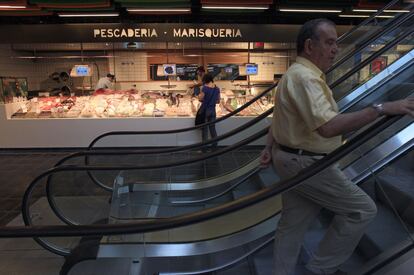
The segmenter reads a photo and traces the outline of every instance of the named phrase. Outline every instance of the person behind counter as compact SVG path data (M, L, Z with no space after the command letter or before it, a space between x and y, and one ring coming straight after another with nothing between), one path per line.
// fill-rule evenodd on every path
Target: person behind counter
M212 74L204 74L202 81L203 85L199 94L198 98L202 103L200 107L205 113L205 122L215 121L216 117L216 104L220 103L220 90L214 83ZM214 123L209 125L207 130L207 126L202 128L202 140L203 142L207 141L208 137L208 129L212 139L218 136L216 130ZM214 148L213 149L217 147L217 143L213 143L211 147ZM204 147L203 152L207 151Z
M114 85L113 83L115 80L115 75L109 73L104 77L100 78L95 88L95 90L104 89L114 89Z
M203 66L199 66L196 70L196 79L194 79L194 84L190 84L188 87L191 89L193 89L193 96L198 96L200 92L200 88L203 84L203 78L205 75L205 70Z

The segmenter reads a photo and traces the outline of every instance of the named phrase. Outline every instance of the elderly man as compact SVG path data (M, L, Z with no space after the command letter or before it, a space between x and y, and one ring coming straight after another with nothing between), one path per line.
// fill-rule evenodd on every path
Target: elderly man
M325 155L331 152L342 144L342 135L358 129L373 121L381 115L414 114L414 98L376 104L356 112L343 114L338 113L338 107L326 82L324 72L332 65L338 50L336 29L334 23L326 19L316 19L303 24L297 38L297 58L280 81L276 93L273 121L268 135L266 148L262 151L261 164L268 165L272 160L275 170L282 179L290 178ZM365 192L347 178L335 164L321 173L282 195L282 211L275 237L274 258L274 274L281 275L293 274L305 233L322 208L330 209L335 215L331 224L315 252L306 266L306 274L347 274L338 268L352 254L369 222L375 217L377 209L375 204Z

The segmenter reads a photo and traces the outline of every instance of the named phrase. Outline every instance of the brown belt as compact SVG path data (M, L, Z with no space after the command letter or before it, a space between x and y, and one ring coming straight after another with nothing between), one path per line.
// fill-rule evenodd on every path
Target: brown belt
M311 152L306 150L291 148L280 144L278 145L281 150L286 152L299 155L314 156L325 156L328 155L323 153L319 153Z

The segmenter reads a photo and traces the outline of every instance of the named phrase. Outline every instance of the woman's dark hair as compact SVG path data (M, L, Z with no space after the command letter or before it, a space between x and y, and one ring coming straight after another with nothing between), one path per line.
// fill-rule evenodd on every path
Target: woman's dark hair
M61 72L59 75L60 78L63 79L68 79L69 78L69 74L66 72Z
M303 53L304 49L304 45L306 40L310 38L313 39L319 39L318 27L322 24L326 24L331 25L335 27L335 23L328 19L322 18L318 18L320 19L315 19L308 21L303 25L299 31L296 42L297 50L297 54Z
M213 77L211 74L205 74L202 79L203 84L207 84L211 82L214 82Z

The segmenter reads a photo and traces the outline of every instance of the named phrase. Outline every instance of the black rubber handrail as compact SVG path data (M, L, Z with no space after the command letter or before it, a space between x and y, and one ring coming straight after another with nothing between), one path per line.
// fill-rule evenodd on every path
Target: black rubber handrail
M190 145L177 147L148 150L129 150L130 154L126 151L113 150L112 153L107 153L111 150L98 150L97 153L86 154L85 151L77 152L71 154L58 161L54 166L58 166L71 159L81 156L85 156L85 165L89 165L88 155L109 155L107 154L116 155L141 154L156 154L169 153L192 149L193 149L208 145L236 134L246 128L251 126L272 113L270 109L259 116L245 124L229 132L229 135L225 134L213 139L210 139L206 141ZM268 93L278 85L275 82L274 84L264 90L264 91L242 106L230 113L213 121L209 122L193 127L171 130L149 131L123 131L109 132L101 135L95 138L88 147L87 152L92 152L93 145L99 140L104 137L112 135L139 135L162 134L170 134L193 130L210 125L210 124L219 122L227 118L240 112L255 102ZM92 173L88 171L88 175L95 184L107 191L111 192L112 188L99 181ZM49 176L48 180L48 184L51 180Z
M269 116L273 112L273 108L270 108L263 113L244 124L226 133L204 142L200 142L188 145L182 146L178 148L165 148L148 150L146 149L130 149L126 150L112 149L102 149L91 151L81 151L73 153L63 158L56 163L55 166L59 166L68 160L75 157L101 155L123 155L146 154L155 154L168 153L193 149L216 142L220 141L231 136L240 132L262 120ZM135 132L138 134L147 134L147 131L143 131L141 132Z
M125 170L154 169L183 165L192 163L195 161L201 161L228 152L245 145L268 134L268 127L264 129L246 139L220 150L191 159L160 164L139 165L129 166L86 166L64 165L52 168L41 174L34 179L26 190L23 198L22 207L22 216L26 225L32 225L29 202L30 202L31 195L36 185L40 183L40 180L55 173L67 171L102 171ZM64 256L69 254L63 249L51 245L39 238L34 238L41 246L56 254ZM65 222L70 222L60 211L54 202L51 198L51 194L49 192L48 197L49 203L54 213Z
M168 130L148 131L116 131L108 132L98 136L92 141L88 147L88 151L101 139L108 136L115 135L140 135L163 134L172 134L196 130L222 121L236 114L245 109L276 87L278 83L275 83L269 87L264 91L258 95L242 106L231 112L215 120L202 124L195 126L185 128Z
M402 15L398 17L397 21L390 25L387 25L383 28L379 30L372 35L368 38L361 44L358 45L358 48L344 56L327 70L326 75L330 74L331 72L350 59L354 56L356 52L358 53L360 52L371 44L372 42L377 40L384 35L384 32L389 33L394 31L409 20L410 20L414 13L410 13L402 14Z
M52 175L48 175L47 179L46 188L46 192L48 201L51 206L54 213L63 221L68 224L73 225L78 225L73 222L65 217L57 208L53 198L51 189L52 183ZM125 152L120 152L116 150L106 150L97 152L95 151L89 151L77 152L78 156L95 155L120 155L124 154L126 155L140 153L140 151L129 150ZM92 179L94 183L101 187L107 191L112 192L113 188L106 185L100 182L90 171L86 171ZM192 163L196 161L205 160L209 159L216 156L216 154L207 154L200 158L192 158L191 160L187 160L185 164ZM248 123L254 124L258 121L268 116L272 111L270 108L269 110L257 117ZM244 143L239 142L231 146L225 150L219 150L218 152L224 153L230 150L234 150L240 148ZM221 138L225 138L233 133L229 132L221 136ZM179 165L183 164L179 162L174 162L172 166ZM158 168L168 168L162 165L165 164L158 164ZM220 140L220 138L216 138L211 140L214 142ZM189 147L197 146L197 144L186 146ZM147 169L144 167L139 167L136 169ZM249 142L253 141L252 139L248 139ZM22 203L25 204L25 199ZM170 167L172 165L169 163ZM59 167L60 165L55 166ZM232 131L236 131L236 129Z
M143 221L127 224L92 225L70 226L57 225L49 226L9 226L0 228L0 238L41 237L54 237L115 235L140 233L153 231L164 230L196 223L219 217L252 205L291 189L305 180L315 175L336 162L378 134L401 118L403 116L396 116L394 117L384 117L347 143L343 145L327 156L300 172L292 179L281 181L279 185L270 186L261 190L256 193L228 203L213 208L169 218L153 221ZM56 171L110 170L103 167L91 167L61 166L50 170ZM50 173L49 171L36 178L36 181ZM134 169L134 167L129 167L130 169Z
M400 35L394 40L393 40L387 44L382 48L360 63L352 69L344 74L337 80L332 84L330 86L331 89L333 89L344 81L355 73L363 68L367 65L369 64L375 59L399 43L403 40L407 38L408 35L412 34L414 30L414 26L410 26L409 28Z
M338 44L348 37L358 29L367 25L368 25L368 23L374 20L376 20L376 17L381 14L385 10L396 4L398 4L399 0L394 0L390 2L382 8L376 12L372 14L369 18L367 18L361 22L361 23L356 26L355 26L349 31L339 37L337 41Z
M216 120L203 124L193 127L178 129L171 133L175 133L197 129L211 124L219 122L227 118L236 114L247 107L272 89L277 86L277 82L269 88L254 98L248 103L244 105L232 112ZM399 2L399 0L393 0L382 8L380 9L362 22L353 28L349 31L339 37L337 41L338 44L342 42L345 39L352 34L358 29L367 25L370 21L375 20L376 16L380 15L385 10L393 6ZM120 131L115 131L111 132L105 133L95 138L88 147L90 150L96 142L100 139L106 136L111 135L121 135L128 132ZM165 131L154 131L154 134L160 134L165 133ZM134 130L129 132L129 134L135 134ZM376 33L380 34L384 31L379 31ZM139 134L143 134L141 131ZM370 38L367 40L371 40Z
M95 143L100 139L107 136L114 135L140 135L163 134L170 134L183 132L193 130L210 125L210 124L219 122L233 115L238 113L248 107L256 101L276 87L278 83L274 83L274 84L245 104L234 111L223 116L213 121L209 122L193 127L169 130L149 131L120 131L108 132L101 135L95 138L88 147L87 151L91 151ZM154 154L169 153L176 152L184 150L192 149L207 145L222 139L210 139L210 140L203 142L195 144L195 146L184 146L151 150L142 150L133 152L132 154ZM83 151L73 153L65 157L56 163L55 167L62 164L69 159L81 156ZM106 186L101 184L92 174L88 173L91 178L95 183L103 188L108 191L112 190ZM85 159L85 164L88 165L89 163L87 156ZM253 123L245 123L249 127ZM236 131L231 132L236 135L237 131ZM238 129L242 129L243 125L238 128ZM265 113L270 114L267 110ZM104 152L100 150L96 152ZM97 153L98 156L101 153ZM114 155L116 154L114 150ZM82 155L86 156L85 154Z
M266 111L248 122L235 129L217 137L206 141L179 147L166 148L149 150L118 150L120 149L112 150L105 150L83 151L73 153L63 158L56 163L55 167L62 165L65 162L76 157L98 155L123 155L154 154L158 154L169 153L187 150L194 149L208 145L213 143L218 142L236 134L254 125L267 117L273 112L273 108ZM93 182L105 190L111 192L112 188L106 185L96 178L92 173L88 171L87 173ZM48 181L48 186L52 178L50 176L47 181ZM89 159L84 163L89 166Z

